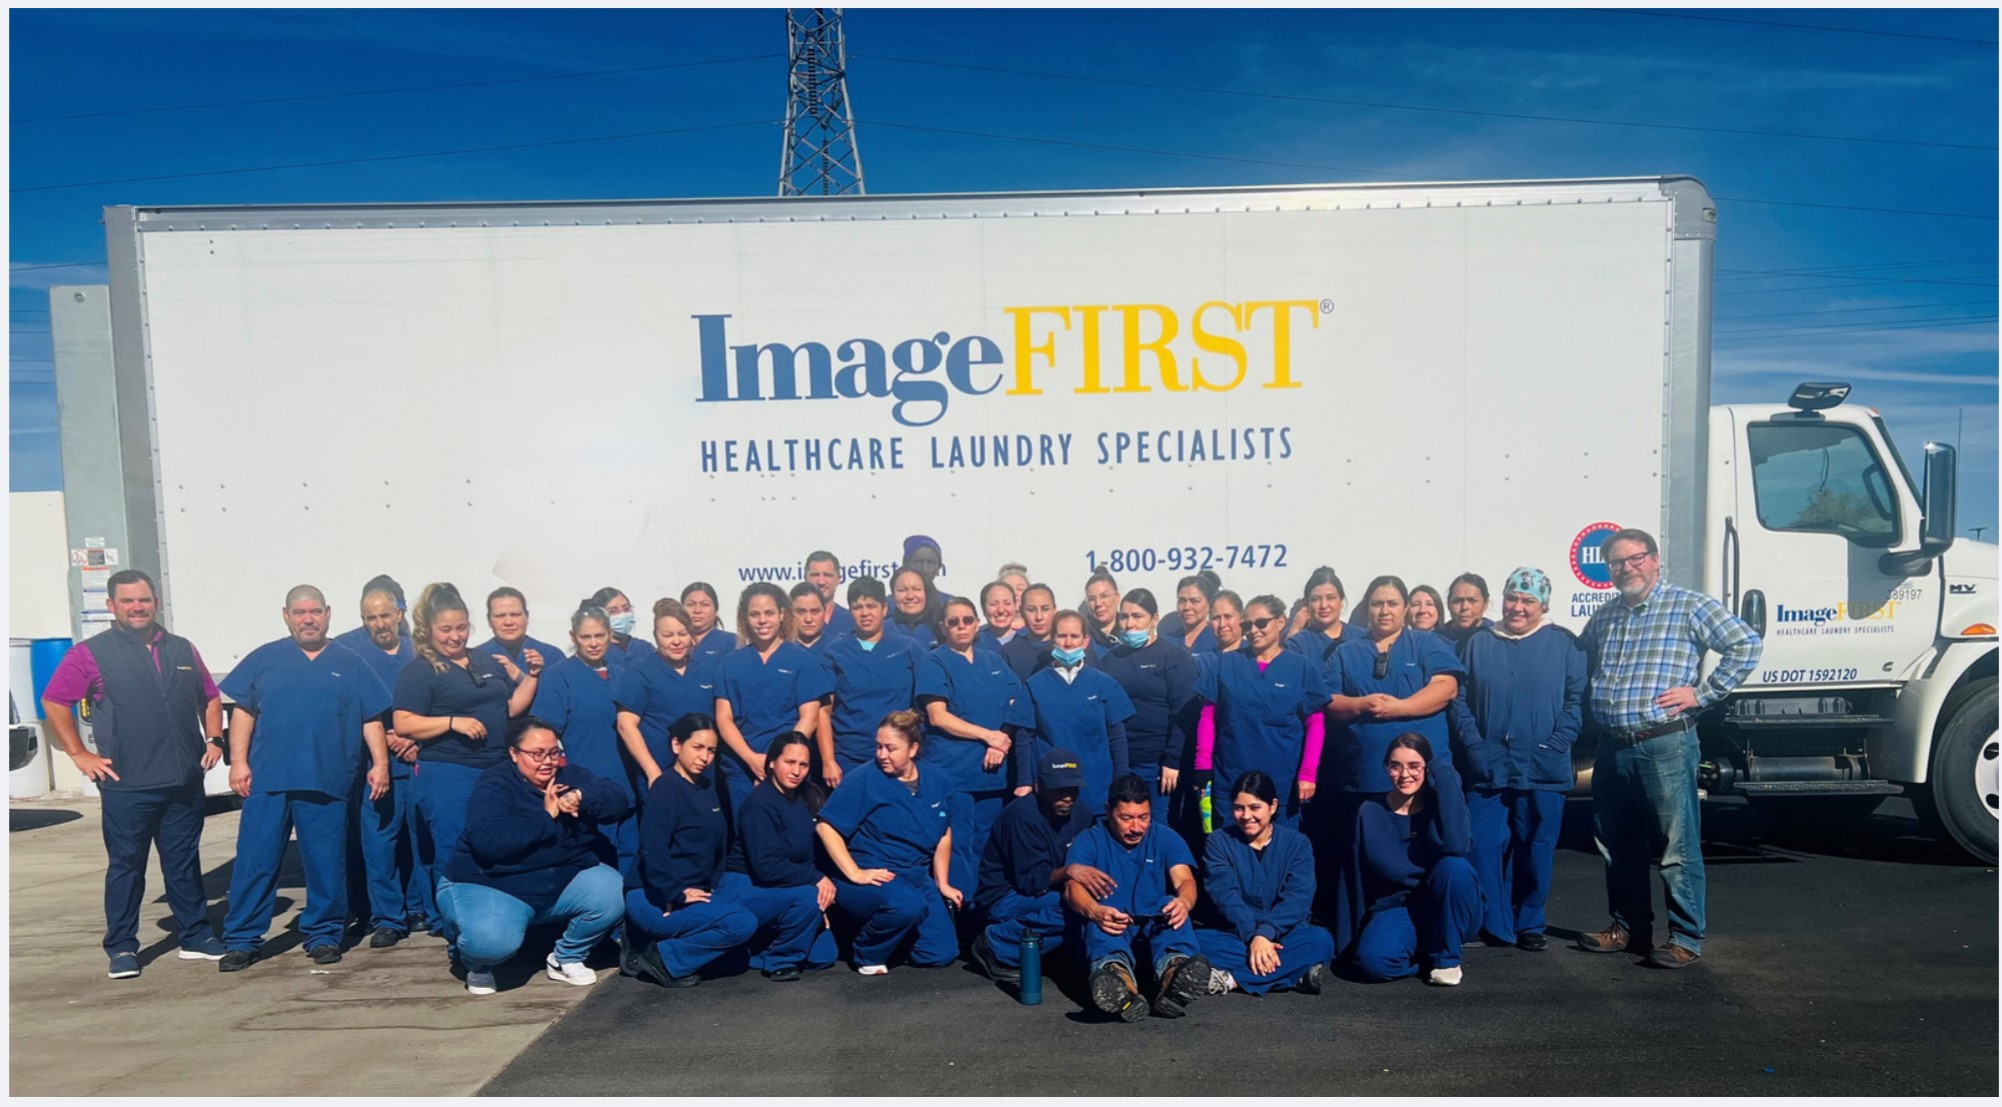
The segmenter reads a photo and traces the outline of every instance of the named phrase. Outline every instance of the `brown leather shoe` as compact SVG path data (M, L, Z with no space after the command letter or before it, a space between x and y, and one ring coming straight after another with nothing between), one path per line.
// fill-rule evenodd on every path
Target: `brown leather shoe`
M1679 969L1697 963L1702 955L1682 945L1671 942L1651 950L1647 958L1648 962L1654 966L1666 969Z
M1581 934L1577 942L1579 948L1585 951L1607 953L1626 951L1629 947L1630 935L1626 928L1616 923L1603 931Z

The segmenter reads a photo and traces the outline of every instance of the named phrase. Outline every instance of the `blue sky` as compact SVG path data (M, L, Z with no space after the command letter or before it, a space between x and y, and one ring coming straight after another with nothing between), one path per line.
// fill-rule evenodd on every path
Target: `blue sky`
M1962 527L1996 525L1997 19L1995 11L1737 10L1660 15L1586 11L1207 11L1151 9L1130 12L849 10L850 83L870 193L1692 173L1722 198L1713 399L1774 401L1799 379L1850 379L1856 401L1882 410L1909 459L1931 438L1963 445ZM778 11L12 11L11 16L10 460L13 490L58 488L46 287L103 280L102 268L17 268L103 258L103 205L767 195L774 191L785 86L783 19ZM736 124L745 126L601 142L52 189L43 186ZM40 117L709 62L682 68L415 92L29 122ZM1677 129L1709 128L1898 141L1864 142ZM1619 126L1510 116L1620 121Z

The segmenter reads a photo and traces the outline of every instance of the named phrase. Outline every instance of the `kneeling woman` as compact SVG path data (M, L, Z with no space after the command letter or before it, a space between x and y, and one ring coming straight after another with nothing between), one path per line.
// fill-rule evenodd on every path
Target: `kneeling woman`
M939 769L921 766L917 756L923 740L923 726L915 711L897 711L886 717L877 731L876 771L860 768L846 776L820 812L817 834L842 878L836 885L835 909L861 925L852 945L855 965L861 975L883 975L898 951L908 947L910 963L921 966L948 965L958 953L955 924L946 906L963 907L962 895L951 883L953 785Z
M595 982L595 974L583 964L592 947L621 920L618 871L607 863L616 856L599 827L624 819L629 809L621 788L577 766L560 765L562 749L551 723L526 715L509 724L508 763L485 771L474 784L466 807L462 848L452 854L438 889L439 908L457 929L457 952L465 967L467 992L485 996L497 990L491 968L516 953L530 924L560 921L567 925L545 963L550 978L585 987Z
M1418 974L1421 963L1429 964L1428 983L1449 986L1461 983L1462 936L1478 923L1483 900L1467 856L1470 847L1469 818L1460 783L1448 757L1435 760L1429 740L1415 733L1393 738L1383 765L1392 787L1379 798L1373 796L1356 807L1351 854L1344 859L1336 903L1336 963L1366 981L1386 981Z
M729 839L724 811L725 801L708 770L717 755L716 720L704 714L688 714L675 722L669 732L674 764L651 785L640 819L639 852L625 891L627 948L622 951L621 970L668 987L689 987L700 983L699 970L723 953L748 943L758 929L758 917L745 907L715 896L724 868Z
M802 733L787 732L774 739L765 752L767 775L740 807L726 871L716 893L719 899L747 908L756 918L759 930L750 943L751 965L773 981L797 981L805 969L826 968L836 959L835 942L824 926L824 912L835 900L835 884L815 868L814 821L821 795L807 780L811 762L811 743Z
M1231 787L1234 824L1214 831L1206 842L1204 887L1225 927L1198 931L1204 954L1218 971L1229 973L1235 986L1251 995L1295 988L1309 994L1321 993L1335 951L1332 935L1308 922L1315 891L1315 868L1311 846L1303 833L1277 824L1278 790L1270 775L1253 770L1242 774Z

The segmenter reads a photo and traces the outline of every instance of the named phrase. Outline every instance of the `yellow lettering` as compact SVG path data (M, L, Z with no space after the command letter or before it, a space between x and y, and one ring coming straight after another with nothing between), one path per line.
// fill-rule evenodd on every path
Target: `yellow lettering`
M1108 309L1106 305L1076 306L1071 309L1081 315L1083 321L1082 332L1083 359L1082 366L1083 384L1073 391L1078 394L1102 394L1111 391L1103 385L1101 378L1101 343L1100 316Z
M1310 329L1317 329L1319 325L1318 303L1310 300L1246 302L1243 306L1245 326L1249 326L1258 311L1267 307L1274 309L1273 322L1274 363L1272 380L1260 387L1267 389L1284 389L1301 387L1300 383L1291 378L1291 310L1305 309L1310 320Z
M1162 304L1128 304L1115 307L1122 315L1124 347L1123 367L1124 383L1114 390L1120 392L1145 392L1151 389L1140 381L1140 360L1143 353L1153 353L1163 387L1170 391L1187 391L1180 381L1176 357L1166 346L1178 335L1179 327L1175 312ZM1152 341L1142 342L1140 336L1142 314L1152 314L1160 320L1159 334Z
M1004 312L1013 318L1015 345L1015 382L1005 395L1039 395L1043 392L1033 384L1033 358L1039 354L1049 366L1055 366L1054 329L1048 332L1040 345L1035 342L1032 330L1032 319L1039 314L1058 315L1065 330L1070 329L1070 313L1068 307L1058 306L1004 307Z
M1241 383L1247 371L1247 355L1243 344L1235 339L1212 333L1204 329L1203 314L1214 308L1224 309L1231 321L1233 333L1243 330L1243 316L1237 305L1219 301L1210 301L1200 305L1192 315L1191 334L1196 347L1203 352L1223 355L1234 363L1235 371L1227 384L1211 384L1203 377L1200 359L1192 356L1190 366L1193 389L1200 391L1230 391Z

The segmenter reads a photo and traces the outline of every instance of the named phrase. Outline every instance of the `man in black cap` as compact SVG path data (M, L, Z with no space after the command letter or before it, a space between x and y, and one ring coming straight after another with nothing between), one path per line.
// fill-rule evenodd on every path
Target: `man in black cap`
M1061 946L1065 924L1061 890L1068 881L1079 881L1097 897L1111 892L1111 879L1098 869L1064 863L1070 842L1090 824L1090 814L1076 803L1084 780L1077 754L1058 747L1039 758L1032 802L1013 802L1006 806L995 821L980 864L976 902L990 922L971 944L971 956L997 983L1020 984L1020 944L1025 933L1037 932L1046 951Z

